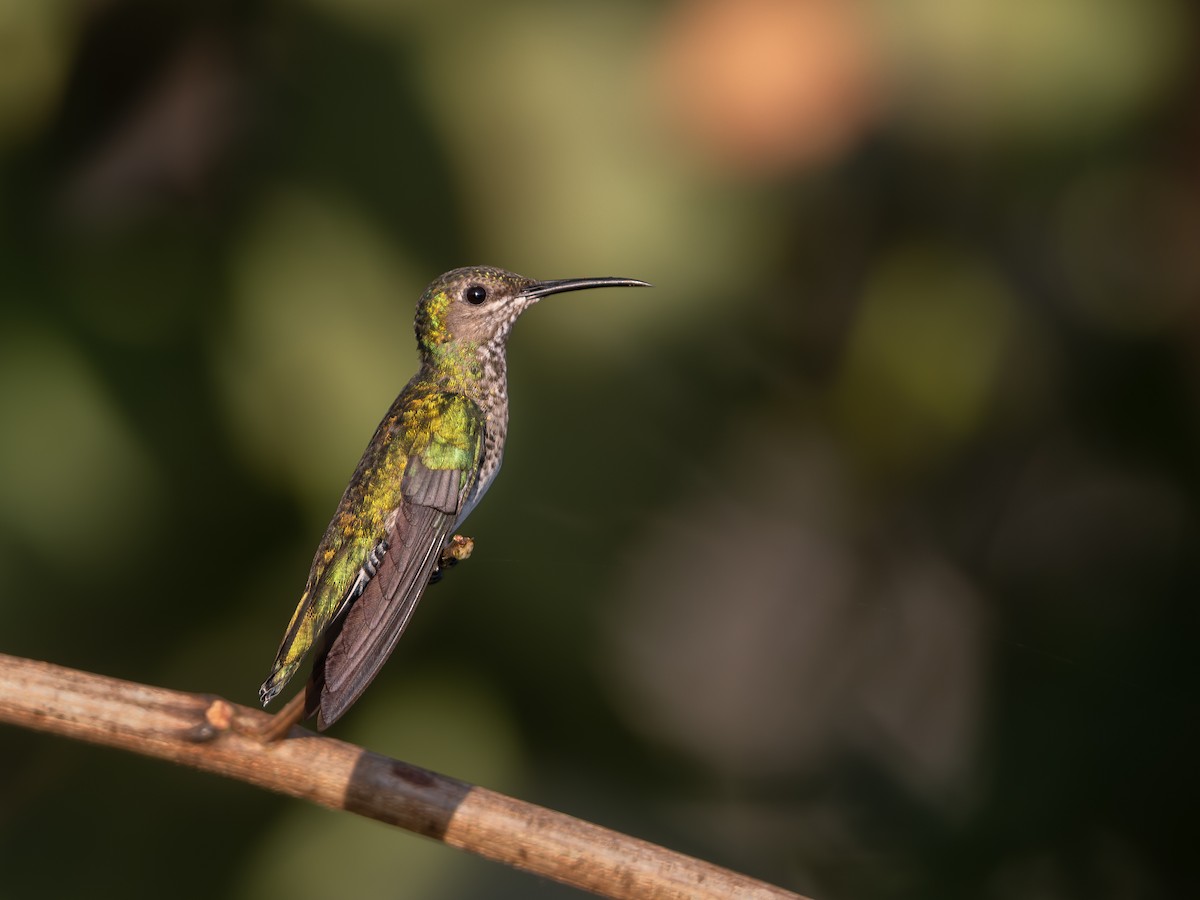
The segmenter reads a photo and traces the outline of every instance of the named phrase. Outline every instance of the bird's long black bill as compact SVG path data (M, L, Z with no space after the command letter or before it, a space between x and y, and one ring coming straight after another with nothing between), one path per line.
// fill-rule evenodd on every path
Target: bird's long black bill
M588 278L556 280L539 282L522 291L522 295L528 298L539 298L552 294L601 287L651 287L649 283L640 280L614 277Z

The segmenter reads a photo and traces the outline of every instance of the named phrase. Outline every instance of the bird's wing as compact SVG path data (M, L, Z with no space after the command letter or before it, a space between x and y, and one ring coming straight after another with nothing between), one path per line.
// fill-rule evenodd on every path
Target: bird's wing
M325 650L314 666L313 687L319 694L319 728L324 728L339 718L369 685L395 647L427 585L444 546L476 481L484 439L485 417L477 405L462 395L440 394L429 401L438 405L434 415L422 415L422 428L405 463L399 509L385 536L386 545L374 575L326 634Z
M271 674L260 688L260 700L265 706L282 690L299 669L307 653L323 639L328 628L362 592L371 577L386 531L386 516L402 504L401 485L407 459L415 447L408 442L404 412L412 398L405 392L398 397L379 425L363 455L316 550L305 588L288 626L273 663Z

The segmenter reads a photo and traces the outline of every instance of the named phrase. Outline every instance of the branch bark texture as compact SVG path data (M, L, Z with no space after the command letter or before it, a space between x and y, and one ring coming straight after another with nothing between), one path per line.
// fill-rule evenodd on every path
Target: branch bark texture
M239 780L272 791L376 819L516 868L607 897L658 900L700 900L802 898L797 894L605 828L386 757L295 727L286 740L266 744L258 736L271 716L209 695L182 693L114 679L0 653L0 722L156 757Z

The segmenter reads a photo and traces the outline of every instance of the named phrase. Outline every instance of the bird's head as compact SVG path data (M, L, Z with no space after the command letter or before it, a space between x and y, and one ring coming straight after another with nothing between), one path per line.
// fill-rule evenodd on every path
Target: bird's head
M423 354L434 354L438 348L452 344L478 347L506 338L513 324L523 311L544 297L552 294L597 287L628 286L650 286L645 282L633 279L609 277L538 281L493 267L466 267L447 272L431 283L419 301L415 324L418 342Z

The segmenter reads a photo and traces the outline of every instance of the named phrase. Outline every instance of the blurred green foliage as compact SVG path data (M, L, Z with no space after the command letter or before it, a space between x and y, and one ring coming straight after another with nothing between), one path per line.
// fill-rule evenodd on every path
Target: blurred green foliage
M1197 631L1200 169L1194 12L1178 0L903 0L693 0L592 3L347 0L177 4L4 0L0 15L0 650L252 704L329 515L378 418L416 365L410 322L418 292L443 269L480 262L544 278L615 274L652 280L655 290L579 295L544 304L518 326L511 347L512 428L505 472L469 524L477 553L428 595L392 662L336 733L380 751L696 854L821 898L1170 897L1194 894L1196 686L1188 645ZM570 892L381 827L146 761L7 728L0 737L0 897L558 897Z

